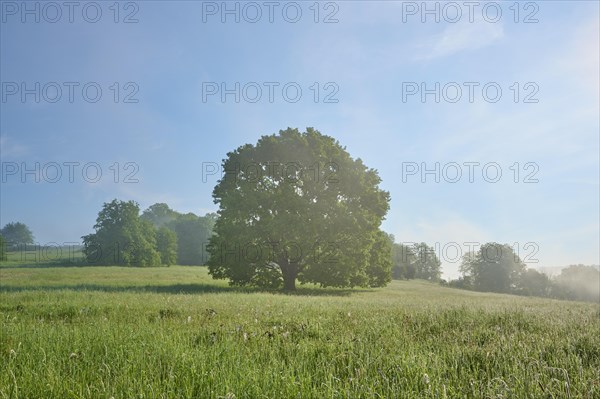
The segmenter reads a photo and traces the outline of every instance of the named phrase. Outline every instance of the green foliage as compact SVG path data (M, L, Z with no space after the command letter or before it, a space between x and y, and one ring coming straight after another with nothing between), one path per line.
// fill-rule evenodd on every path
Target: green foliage
M389 268L386 260L374 251L388 251L380 242L379 226L389 207L389 194L379 188L380 178L375 170L367 168L360 159L354 160L337 141L309 127L303 134L296 129L281 130L278 135L263 136L256 145L247 144L229 153L223 164L224 176L213 190L214 203L219 204L219 216L208 249L210 255L208 264L213 278L228 279L232 285L260 284L264 279L255 277L267 270L270 276L269 266L275 264L279 267L285 290L294 290L296 279L304 283L312 282L325 286L341 287L379 285L388 280L384 275ZM378 263L371 266L372 259Z
M213 213L209 213L204 216L198 216L193 213L183 214L173 210L166 203L157 203L152 205L142 213L141 218L150 222L157 228L165 227L171 230L176 234L177 240L177 244L176 263L183 265L202 265L206 263L206 253L205 249L208 244L217 215Z
M392 255L393 271L393 278L398 279L411 279L415 278L438 282L441 278L441 263L432 247L429 247L426 243L423 242L410 245L393 243Z
M463 258L461 269L463 276L469 276L474 289L481 291L506 293L515 292L521 280L521 277L527 267L508 244L485 243L477 252L466 254Z
M277 265L273 263L262 263L264 264L257 265L255 271L251 277L250 285L269 289L279 289L283 287L284 282L283 277L281 271Z
M165 203L157 203L152 205L141 214L141 219L146 220L150 222L157 228L164 226L173 221L181 214L173 210Z
M168 266L175 264L177 261L177 235L171 230L164 226L157 229L156 237L157 251L159 252L162 264Z
M34 238L32 233L28 226L23 223L19 222L12 222L7 224L0 230L0 234L4 239L7 246L13 247L20 246L29 245L34 243Z
M202 265L206 263L206 256L205 251L212 233L212 228L214 224L214 218L212 213L203 217L199 217L192 213L187 214L178 214L175 220L170 222L165 226L176 232L178 245L177 252L177 263L181 265Z
M103 265L149 266L157 266L161 264L161 258L157 250L156 231L151 223L139 218L139 205L133 201L124 202L115 199L109 203L105 203L99 213L94 228L96 232L82 237L84 245L84 253L88 262L92 264Z
M463 276L462 276L457 279L449 281L448 284L449 287L467 290L471 290L473 289L473 285L471 276L465 275Z
M415 257L415 278L427 280L435 282L439 281L441 277L441 263L436 254L433 247L429 247L426 243L422 242L421 243L417 243L412 246L412 251Z
M549 296L551 289L552 283L549 277L545 274L534 269L527 269L522 273L520 281L517 288L517 293L522 295L531 296L539 296L544 297Z
M392 265L393 263L392 275L394 279L411 279L415 278L416 272L416 266L417 260L412 248L406 245L397 243L393 243L392 250Z
M7 244L2 235L0 235L0 261L4 261L7 260L6 251L6 244Z
M118 267L19 269L0 269L0 398L441 398L600 398L599 374L600 364L599 305L456 290L421 281L393 281L386 288L350 290L301 286L295 295L232 287L210 278L205 267L139 268Z
M368 279L368 286L373 287L382 287L386 285L391 281L392 273L392 243L386 233L382 231L378 231L375 236L375 238L370 251L371 255L366 270L366 275Z

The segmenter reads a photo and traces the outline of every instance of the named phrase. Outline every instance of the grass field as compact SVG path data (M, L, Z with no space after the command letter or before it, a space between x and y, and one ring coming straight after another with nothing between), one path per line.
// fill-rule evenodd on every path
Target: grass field
M301 287L295 295L230 288L225 282L212 280L203 267L137 268L103 267L0 268L0 315L2 319L0 347L0 398L380 398L600 398L600 305L469 292L417 281L391 283L387 288L370 290L347 290Z

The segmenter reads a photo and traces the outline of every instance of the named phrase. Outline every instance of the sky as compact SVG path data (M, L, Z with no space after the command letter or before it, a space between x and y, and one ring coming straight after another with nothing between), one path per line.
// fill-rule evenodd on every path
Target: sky
M390 210L381 227L401 242L426 242L437 251L446 278L458 277L459 257L470 249L489 241L511 244L529 267L600 263L599 3L594 1L466 2L339 1L335 2L197 2L193 1L83 2L1 2L0 36L0 155L1 159L0 226L17 220L29 226L39 244L81 242L81 236L90 233L102 204L115 198L137 201L142 209L161 201L178 211L200 214L218 210L210 194L220 175L207 173L233 149L284 129L312 127L337 139L351 154L379 172L382 188L391 193Z

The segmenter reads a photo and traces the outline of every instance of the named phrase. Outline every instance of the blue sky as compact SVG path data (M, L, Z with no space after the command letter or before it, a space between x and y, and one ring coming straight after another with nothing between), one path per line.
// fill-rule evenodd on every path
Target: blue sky
M96 7L77 2L70 22L67 8L57 11L44 3L28 2L29 9L39 8L39 22L17 2L2 2L0 57L2 89L0 120L2 171L0 225L19 220L30 226L40 244L74 242L90 232L102 203L115 198L138 201L143 209L156 202L165 202L178 211L201 214L218 209L210 196L218 176L202 177L202 163L220 162L228 151L289 126L304 129L309 125L339 140L353 156L378 170L393 201L383 228L401 242L424 241L439 248L446 277L456 277L459 262L453 261L456 251L467 251L469 243L501 242L515 244L530 266L554 266L575 263L600 264L599 188L599 2L519 2L478 3L471 17L463 2L428 2L429 9L440 8L440 22L431 14L422 14L422 2L320 2L274 3L272 24L265 3L227 2L229 9L240 8L239 24L234 15L222 13L222 2L121 2L116 24L113 2L97 2L102 16L94 23ZM257 102L246 101L256 95L251 84L237 104L233 96L208 95L208 86L234 88L237 81L242 87L252 81L265 89ZM409 88L432 89L439 82L440 101L436 104L434 95L408 95ZM287 101L281 88L289 83L303 91L297 102ZM432 170L439 162L440 182L436 184L434 174L420 175L422 166ZM457 163L463 173L458 182L452 183ZM274 87L273 102L269 102L266 82ZM97 86L103 91L97 102L92 102ZM468 180L468 165L474 167L473 183ZM256 6L261 9L262 17L254 24ZM414 176L405 173L415 165L420 169ZM62 176L55 179L56 163L61 167ZM136 23L122 23L129 13ZM493 102L498 87L503 91L497 102ZM497 169L503 173L498 182L493 181ZM71 183L68 174L70 161L74 172ZM455 103L457 85L463 96ZM94 176L97 168L103 173L97 182ZM22 98L22 88L34 91ZM303 14L292 24L298 8ZM469 84L473 89L473 101L469 101ZM327 16L337 22L323 23ZM69 102L69 84L74 96ZM35 172L23 175L24 168Z

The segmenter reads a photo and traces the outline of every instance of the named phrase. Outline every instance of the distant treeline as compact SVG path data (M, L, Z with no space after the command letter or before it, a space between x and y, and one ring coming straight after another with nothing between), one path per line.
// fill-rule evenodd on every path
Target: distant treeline
M476 273L466 273L458 279L449 281L447 285L457 288L479 291L499 292L527 296L532 296L571 300L586 301L600 303L600 272L597 267L579 264L565 267L558 276L551 277L535 269L530 268L511 275L509 281L509 287L503 286L501 290L491 287L482 281L482 277Z
M192 213L182 214L163 203L154 204L141 213L138 204L132 201L120 201L116 199L103 205L94 226L95 232L83 237L83 246L58 247L33 245L33 235L27 226L21 223L9 223L0 232L0 260L15 264L31 262L55 264L62 260L75 265L111 265L134 266L202 265L207 263L208 257L207 247L217 218L215 213L198 216ZM563 269L559 275L552 277L535 269L528 268L509 245L491 242L481 246L478 251L468 252L463 256L460 268L461 277L448 281L441 279L441 263L433 248L424 243L402 244L396 243L393 235L386 234L391 246L392 279L421 279L439 283L450 287L478 291L596 302L600 302L600 270L595 266L572 265ZM12 251L12 256L7 258L6 249Z
M414 243L409 245L396 243L394 236L390 234L388 236L392 243L392 279L422 279L437 282L441 281L441 263L432 247L423 242L419 243Z
M84 246L83 252L88 263L99 265L150 266L179 264L184 265L203 265L206 261L203 248L210 238L216 217L215 213L198 216L192 213L183 214L173 210L167 204L158 203L151 206L140 215L139 205L133 201L121 201L115 199L109 203L105 203L94 225L95 232L82 237Z
M492 242L482 245L478 251L468 253L463 256L460 269L462 277L448 281L441 279L441 264L433 248L424 243L407 245L394 242L394 237L389 235L392 245L392 278L397 279L423 279L456 288L485 292L491 292L562 299L600 302L600 270L595 266L572 265L563 269L559 275L552 277L535 269L528 268L515 252L511 246Z

